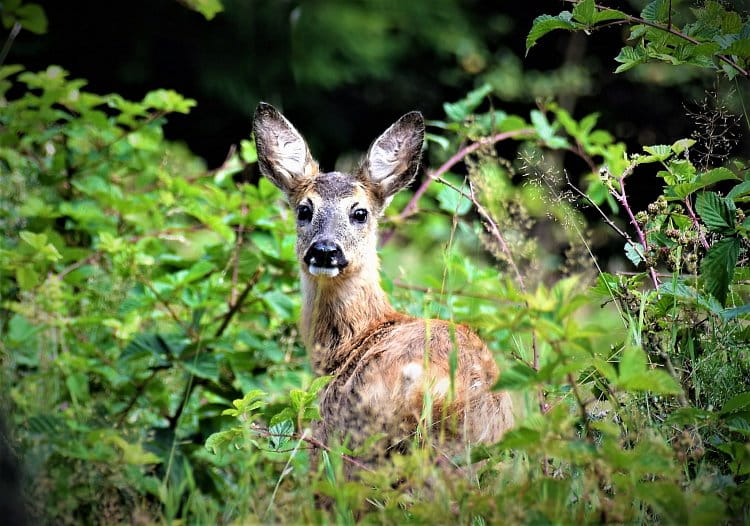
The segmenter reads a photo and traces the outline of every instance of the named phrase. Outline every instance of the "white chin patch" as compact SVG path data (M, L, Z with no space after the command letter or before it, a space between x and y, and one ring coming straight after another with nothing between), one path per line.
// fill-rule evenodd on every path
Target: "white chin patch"
M338 275L340 271L338 267L321 267L313 265L308 266L310 273L315 276L323 276L327 277L332 278Z

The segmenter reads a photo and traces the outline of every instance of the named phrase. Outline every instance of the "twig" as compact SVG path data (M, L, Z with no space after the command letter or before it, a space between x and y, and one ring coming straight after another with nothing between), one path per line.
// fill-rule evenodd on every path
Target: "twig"
M625 187L625 177L630 174L636 165L632 163L622 174L618 179L620 188L620 192L611 190L614 196L627 212L631 222L637 233L644 252L648 253L649 249L649 245L645 234L636 219L629 204ZM658 290L660 284L653 265L646 263L654 286Z
M635 23L648 26L668 33L683 39L695 45L700 45L702 42L682 32L671 27L671 4L670 2L669 25L667 26L649 21L639 17L623 13L627 18L624 20L620 20L609 23L605 25L619 25L636 22ZM740 73L743 77L750 78L750 72L739 65L728 56L723 54L717 54L716 57L721 61L729 65ZM599 4L595 4L596 8L600 10L609 9L608 7ZM580 0L563 0L570 3L576 3Z
M215 333L215 337L219 338L223 333L229 324L232 318L239 310L246 298L248 294L257 283L259 280L263 270L262 268L258 268L248 282L243 290L240 294L235 303L230 306L228 311L224 316L222 323Z
M299 436L296 434L281 434L271 433L268 429L252 424L251 426L251 430L266 438L275 437L289 438L306 442L318 449L322 449L330 453L333 453L332 449L327 445L312 437L303 435ZM342 453L340 453L341 457L348 462L366 471L373 473L375 471L353 457Z
M397 222L401 221L414 214L418 211L418 202L432 181L438 179L455 165L462 161L465 157L474 152L483 146L497 143L504 140L522 135L534 134L534 130L529 128L525 128L496 134L492 136L483 138L469 145L462 148L435 171L429 173L427 177L414 194L402 211L393 220ZM381 245L387 244L396 230L392 229L381 238Z
M709 244L707 241L697 217L692 207L689 196L685 198L684 203L690 217L695 228L697 232L702 245L706 251L709 249Z
M20 23L17 20L13 25L0 54L0 65L3 64L14 42L22 27Z

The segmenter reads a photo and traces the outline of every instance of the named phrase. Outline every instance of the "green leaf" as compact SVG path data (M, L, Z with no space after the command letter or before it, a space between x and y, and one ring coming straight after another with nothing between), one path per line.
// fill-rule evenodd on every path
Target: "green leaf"
M683 200L688 196L696 191L712 185L721 181L733 179L738 179L734 173L725 168L716 168L698 176L695 182L677 184L673 186L669 186L667 190L667 198Z
M33 289L39 282L39 275L31 266L26 265L16 268L16 280L21 290L27 291Z
M235 428L228 430L214 433L208 437L205 443L205 448L214 455L218 455L226 449L229 444L236 443L238 439L241 439L243 433L240 428Z
M576 29L576 25L571 20L572 14L566 11L562 11L558 16L544 15L539 16L533 21L531 29L526 39L526 47L527 53L530 48L534 46L539 38L554 30L559 29L571 30Z
M619 62L622 64L615 69L615 73L620 73L628 70L639 64L643 63L649 58L645 49L640 43L634 47L626 46L622 48L619 54L615 57L615 61Z
M145 96L143 103L157 110L165 112L175 112L187 114L196 103L194 99L185 98L174 90L159 89L150 92Z
M596 8L594 0L582 0L576 4L573 10L572 15L575 20L583 24L590 25L594 23L594 17L596 12Z
M626 243L624 248L626 257L632 262L634 266L638 267L643 260L644 259L640 256L645 252L643 247L640 243L634 244L630 243Z
M444 103L443 108L448 118L455 122L461 122L471 115L474 110L479 106L486 96L490 94L493 89L490 84L486 83L479 87L469 92L465 98L454 103Z
M624 389L634 391L646 391L659 394L678 394L682 392L681 387L674 378L664 371L656 369L649 369L646 355L642 348L632 346L624 348L619 365L619 372L617 384Z
M555 135L555 127L550 124L545 114L538 110L532 110L530 113L530 118L533 125L540 138L551 148L565 148L569 146L568 141L561 137Z
M731 208L727 201L714 192L707 191L698 195L696 202L696 211L710 231L727 233L734 230L735 216L735 210Z
M292 437L291 436L294 432L294 425L291 419L287 419L274 424L269 427L269 443L270 447L273 451L277 451L281 449L289 442Z
M19 22L23 28L37 34L43 34L47 32L48 23L46 15L42 7L37 4L24 4L18 8L15 12Z
M649 3L641 12L641 17L646 20L652 22L665 22L669 17L669 13L671 2L668 0L656 0Z
M460 216L466 214L471 208L472 204L470 200L452 188L443 185L438 192L437 197L441 209L451 214L455 214Z
M746 57L750 56L750 38L742 38L734 41L728 46L722 49L721 53L728 55L734 55L740 57Z
M723 304L725 304L728 289L733 277L740 248L740 240L735 237L728 237L721 240L710 247L707 253L701 262L700 271L701 278L707 291L715 297Z
M516 362L511 368L503 371L499 379L493 387L493 390L512 389L518 390L527 388L534 385L538 382L537 377L537 371L522 362Z
M736 413L744 410L750 407L750 392L746 392L735 396L726 402L722 407L720 411L720 415L727 415L732 413Z
M198 12L204 16L206 20L210 20L214 18L216 14L223 11L223 6L220 0L182 0L182 3L191 9Z
M613 9L603 9L598 11L594 14L592 22L595 24L600 22L614 20L626 20L630 17L627 14L621 11Z

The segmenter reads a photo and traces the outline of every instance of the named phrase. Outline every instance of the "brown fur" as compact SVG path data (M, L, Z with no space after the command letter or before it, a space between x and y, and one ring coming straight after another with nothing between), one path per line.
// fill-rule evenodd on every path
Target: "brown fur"
M499 374L492 354L477 336L466 327L442 321L418 319L395 312L379 283L379 265L376 250L378 218L391 197L413 179L420 157L424 128L420 114L406 114L374 142L357 174L320 173L301 136L283 116L268 105L261 105L256 113L254 127L262 172L286 193L292 207L308 206L312 217L298 221L297 253L300 261L303 298L301 333L316 372L335 376L320 398L322 423L316 431L322 441L335 437L357 447L373 433L385 433L385 450L401 446L414 435L422 423L429 424L452 442L458 444L496 441L513 425L512 404L508 393L490 391ZM305 263L305 254L319 241L334 242L347 262L331 276L317 273ZM369 220L363 223L351 219L354 208L369 211ZM457 366L452 377L450 369L450 355L455 352Z

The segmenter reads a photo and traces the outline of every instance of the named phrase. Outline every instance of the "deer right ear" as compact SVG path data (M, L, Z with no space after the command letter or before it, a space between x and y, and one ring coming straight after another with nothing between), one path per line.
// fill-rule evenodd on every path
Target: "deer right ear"
M286 118L270 104L260 102L255 111L253 126L259 165L261 172L288 196L292 194L295 188L314 177L318 171L318 165L312 158L308 148L302 136Z

